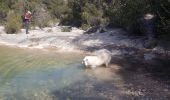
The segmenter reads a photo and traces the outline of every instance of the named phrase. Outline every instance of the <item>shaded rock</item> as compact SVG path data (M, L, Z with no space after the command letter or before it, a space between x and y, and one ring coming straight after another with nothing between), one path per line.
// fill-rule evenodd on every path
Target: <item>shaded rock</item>
M145 48L151 49L157 46L157 42L156 39L152 38L152 39L146 41L144 45Z
M152 52L160 54L164 54L165 52L165 51L162 47L158 46L156 46L156 47L152 49Z
M121 54L123 53L119 50L112 50L111 52L112 56L122 55Z
M109 27L108 29L107 26L103 25L98 25L100 26L96 26L92 27L85 32L85 34L98 33L102 33L110 31Z
M144 60L149 61L150 60L152 60L157 57L156 56L155 54L147 53L145 54L144 55Z

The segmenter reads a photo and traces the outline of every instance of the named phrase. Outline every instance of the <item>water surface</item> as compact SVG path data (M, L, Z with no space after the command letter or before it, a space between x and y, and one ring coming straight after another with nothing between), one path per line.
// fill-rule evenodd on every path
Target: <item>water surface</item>
M77 81L80 81L85 77L83 67L81 63L81 60L83 56L82 54L74 53L57 53L54 51L45 51L37 49L32 50L30 49L24 49L14 48L10 47L0 46L0 100L32 100L36 99L35 100L39 99L43 100L50 99L54 99L54 97L52 92L57 90L61 90L64 88Z
M145 64L141 63L141 61L135 60L133 56L129 58L129 57L122 58L118 57L112 58L113 61L109 68L102 67L98 67L95 69L85 69L81 62L85 54L73 53L58 53L54 50L27 49L16 48L12 47L0 46L0 100L135 100L148 100L155 99L166 100L170 100L169 88L169 84L165 84L165 82L160 80L149 71L149 73L145 68L152 67ZM156 66L151 66L154 68ZM168 74L164 76L168 76Z

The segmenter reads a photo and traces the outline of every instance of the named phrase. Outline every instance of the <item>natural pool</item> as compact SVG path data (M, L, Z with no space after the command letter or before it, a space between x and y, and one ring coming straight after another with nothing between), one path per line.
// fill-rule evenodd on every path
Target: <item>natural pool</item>
M108 81L114 81L111 79L118 79L116 78L111 78L115 76L108 68L98 68L94 70L90 69L85 69L81 63L84 56L84 54L74 52L74 53L60 53L53 50L47 50L19 48L3 46L0 46L0 100L112 100L107 96L109 93L114 93L114 84ZM111 90L110 92L110 88L112 88Z
M54 50L27 49L3 46L0 46L0 100L131 100L135 98L138 99L149 99L166 98L162 100L170 100L169 92L165 91L165 87L170 85L161 85L164 83L157 83L158 81L152 78L151 73L141 70L134 71L134 68L140 68L139 62L131 64L130 59L118 59L114 59L115 63L116 63L116 60L121 64L117 64L112 63L110 67L111 68L99 67L93 70L94 69L85 69L81 62L85 54L77 53L58 53ZM133 67L133 70L125 68L129 67ZM146 90L141 92L141 89ZM142 68L144 66L141 64ZM134 67L135 65L138 67Z
M58 90L61 90L66 87L74 83L74 82L84 80L85 74L84 73L83 67L81 63L81 59L83 58L83 54L71 53L57 53L54 51L45 51L37 49L32 50L30 49L22 49L3 46L0 46L0 100L45 100L49 99L50 100L56 98L54 92Z

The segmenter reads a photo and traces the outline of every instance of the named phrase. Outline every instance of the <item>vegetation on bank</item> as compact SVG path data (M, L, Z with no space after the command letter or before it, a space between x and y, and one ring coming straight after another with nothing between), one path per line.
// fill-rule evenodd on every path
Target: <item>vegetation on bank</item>
M33 15L31 22L33 26L45 27L51 25L52 23L53 22L57 20L62 25L68 25L80 27L84 29L88 29L90 27L101 25L106 25L112 23L112 25L119 26L126 28L130 26L135 27L133 28L138 28L141 26L135 23L144 15L148 13L154 14L156 17L156 22L155 20L156 26L156 32L161 34L162 35L169 36L170 38L170 1L168 0L0 0L0 20L1 24L5 24L7 27L6 29L8 33L10 33L17 32L20 27L20 21L22 17L18 18L19 14L21 17L26 9L27 9L31 11ZM10 12L15 12L15 14L13 14L9 15ZM13 25L18 25L18 27L14 27ZM12 21L9 17L13 17Z
M22 26L22 22L19 14L14 12L15 11L9 11L8 15L7 13L7 18L6 19L8 20L5 25L5 31L8 33L14 33L18 32L21 28Z

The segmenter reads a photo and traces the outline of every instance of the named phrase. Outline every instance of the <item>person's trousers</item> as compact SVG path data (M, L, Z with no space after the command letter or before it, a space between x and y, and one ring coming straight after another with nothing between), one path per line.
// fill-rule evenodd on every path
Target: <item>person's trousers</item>
M25 24L26 34L28 34L29 26L29 21L26 21Z

